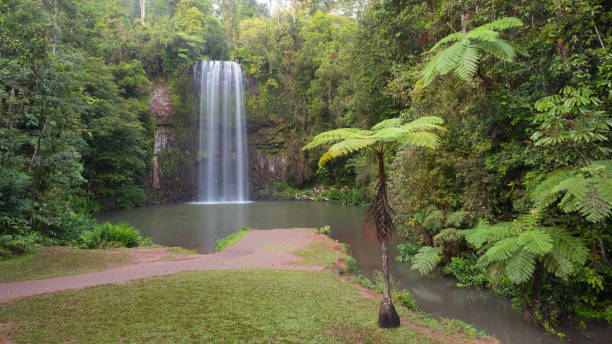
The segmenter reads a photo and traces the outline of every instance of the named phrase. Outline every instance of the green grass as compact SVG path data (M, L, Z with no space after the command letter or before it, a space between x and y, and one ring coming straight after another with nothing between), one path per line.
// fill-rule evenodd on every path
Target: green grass
M0 322L4 324L4 334L13 342L66 342L89 343L131 342L180 343L193 342L216 343L438 343L445 343L443 339L431 337L404 326L394 330L380 330L376 324L379 301L361 297L354 286L342 282L335 276L326 272L313 272L259 270L221 271L189 272L146 279L127 284L98 286L76 291L61 292L21 299L4 305L0 310ZM406 310L398 309L402 316L406 316Z
M313 241L307 248L293 251L292 253L296 255L304 258L302 261L291 263L295 265L316 266L334 267L335 263L339 258L342 258L347 255L342 251L330 248L335 242L329 238L323 241Z
M33 280L99 271L112 267L131 263L135 260L127 251L123 254L111 255L104 251L83 249L66 247L53 247L49 248L42 248L34 252L18 256L0 260L0 283L28 280Z
M216 240L215 247L216 251L218 252L228 247L236 244L247 232L252 230L244 226L242 226L238 232L228 235L227 237Z

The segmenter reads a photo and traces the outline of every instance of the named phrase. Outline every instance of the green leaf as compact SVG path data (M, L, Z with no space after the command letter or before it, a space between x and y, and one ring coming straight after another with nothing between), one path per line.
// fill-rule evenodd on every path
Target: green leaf
M485 254L479 259L485 264L489 264L493 262L506 260L518 251L520 247L517 237L510 237L501 240L497 242L485 252Z
M508 260L506 264L506 272L510 281L516 284L520 284L527 281L532 277L535 267L535 257L531 252L520 250Z
M553 239L549 234L536 230L521 233L518 237L518 242L522 247L526 251L532 253L536 255L542 256L550 252L553 248Z
M419 271L421 275L425 275L433 270L441 260L442 247L435 247L425 246L420 249L418 253L413 257L411 269Z

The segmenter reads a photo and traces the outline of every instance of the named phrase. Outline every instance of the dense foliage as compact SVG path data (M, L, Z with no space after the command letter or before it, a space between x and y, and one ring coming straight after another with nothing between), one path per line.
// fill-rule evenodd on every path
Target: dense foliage
M612 250L611 136L612 90L612 7L608 1L460 0L424 1L406 0L290 2L291 7L271 13L253 0L149 0L142 11L139 0L0 0L0 255L23 252L37 242L71 243L95 226L88 216L94 211L143 205L147 200L155 121L146 107L152 85L167 84L177 116L166 126L188 133L192 102L188 91L190 66L199 59L231 59L239 62L245 71L250 149L267 155L282 155L287 158L286 190L323 185L337 194L322 197L356 203L363 201L365 189L373 189L378 167L376 155L348 147L338 160L319 168L316 163L319 152L308 154L298 149L321 132L346 127L365 129L392 117L407 123L429 115L443 119L446 131L435 151L399 144L384 153L390 205L395 226L405 239L401 258L425 273L438 266L467 286L486 287L509 296L545 326L574 313L588 319L612 319L612 268L609 255Z

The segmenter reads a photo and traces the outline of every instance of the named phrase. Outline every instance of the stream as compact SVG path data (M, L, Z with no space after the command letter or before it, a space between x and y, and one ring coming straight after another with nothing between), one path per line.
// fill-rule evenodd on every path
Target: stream
M127 222L141 230L143 235L150 236L155 243L170 246L180 246L191 249L196 248L200 254L214 252L215 240L237 231L241 225L256 229L311 227L318 228L328 224L331 228L331 236L338 241L350 244L350 254L358 261L358 270L365 276L371 277L374 271L380 270L380 250L373 227L364 223L364 208L306 201L261 201L242 204L181 204L144 207L103 214L98 217L98 221ZM524 320L519 311L514 310L507 298L493 295L487 291L455 287L457 281L441 276L431 276L421 277L416 271L411 271L409 265L391 260L390 269L392 277L400 286L413 294L420 309L437 318L455 318L461 320L507 344L538 343L567 343ZM573 327L560 328L571 343L612 343L612 326L589 323L585 332ZM391 247L394 249L399 240L396 236Z

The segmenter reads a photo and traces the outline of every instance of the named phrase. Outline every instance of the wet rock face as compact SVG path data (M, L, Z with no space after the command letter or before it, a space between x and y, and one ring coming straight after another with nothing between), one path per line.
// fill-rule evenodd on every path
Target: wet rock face
M166 85L156 84L151 92L148 107L152 115L155 119L157 124L163 123L169 118L173 116L175 112L170 98L169 91L168 87Z

